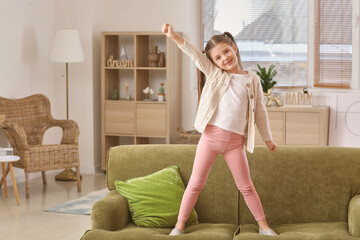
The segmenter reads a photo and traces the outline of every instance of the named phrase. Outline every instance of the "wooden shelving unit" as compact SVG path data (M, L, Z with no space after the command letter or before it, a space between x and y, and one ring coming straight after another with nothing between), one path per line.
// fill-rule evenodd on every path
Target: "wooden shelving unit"
M181 52L175 44L160 32L102 32L102 38L101 61L101 78L102 138L102 169L106 170L106 155L109 148L113 146L124 144L175 143L177 127L181 125ZM149 51L153 45L157 45L160 51L165 52L165 67L149 67L147 58ZM148 85L157 93L161 83L164 83L165 93L165 102L151 101L144 101L145 97L143 91ZM132 67L111 67L106 64L111 54L114 56L114 60L119 60L121 50L124 45L128 58L132 63ZM123 85L127 80L131 97L130 101L125 99L126 96ZM120 96L120 100L112 100L112 95L115 87L118 91ZM152 97L156 100L156 95Z

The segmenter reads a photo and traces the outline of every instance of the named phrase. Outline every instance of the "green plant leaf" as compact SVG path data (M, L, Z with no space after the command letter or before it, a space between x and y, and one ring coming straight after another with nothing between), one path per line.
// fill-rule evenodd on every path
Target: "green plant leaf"
M257 66L259 70L260 71L256 71L257 75L259 76L263 91L263 92L267 92L267 91L275 86L277 82L272 79L277 75L278 71L274 69L276 65L272 64L270 65L267 71L266 68L267 67L261 67L258 63Z

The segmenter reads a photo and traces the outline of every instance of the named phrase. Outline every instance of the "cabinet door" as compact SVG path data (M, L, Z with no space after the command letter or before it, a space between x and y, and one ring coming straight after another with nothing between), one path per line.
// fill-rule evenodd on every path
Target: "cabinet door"
M155 137L166 137L166 104L160 104L156 103L156 104L139 103L137 106L137 110L136 133L138 136Z
M284 113L282 112L268 112L268 115L270 127L274 142L279 145L283 145L285 144L284 137L284 130L283 132L284 124ZM255 145L263 145L265 144L262 139L260 134L257 128L256 129Z
M105 105L105 130L106 134L134 134L134 105L133 103L111 102L106 102Z
M320 121L320 113L312 112L286 112L286 145L298 145L317 146L321 145L320 138L320 128L321 130Z
M284 112L268 112L270 124L270 126L274 142L279 145L285 145L284 136L285 138L284 127Z

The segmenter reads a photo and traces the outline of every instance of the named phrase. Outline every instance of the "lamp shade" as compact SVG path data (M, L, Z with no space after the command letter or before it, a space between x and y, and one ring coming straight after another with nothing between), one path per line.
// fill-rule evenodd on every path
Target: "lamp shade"
M66 63L75 62L80 62L84 60L83 50L82 47L78 30L76 29L57 29L51 56L51 61L58 62L68 62Z

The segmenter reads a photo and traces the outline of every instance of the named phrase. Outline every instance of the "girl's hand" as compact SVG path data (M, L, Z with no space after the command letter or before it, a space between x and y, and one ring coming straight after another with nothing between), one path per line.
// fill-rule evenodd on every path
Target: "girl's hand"
M163 25L161 29L162 31L167 37L172 38L175 34L174 30L172 25L166 23L164 24Z
M169 38L171 39L179 46L183 45L185 40L175 32L173 27L174 26L164 23L161 29L164 34Z
M277 148L276 142L275 144L273 141L267 141L265 142L267 146L271 152L275 152Z

